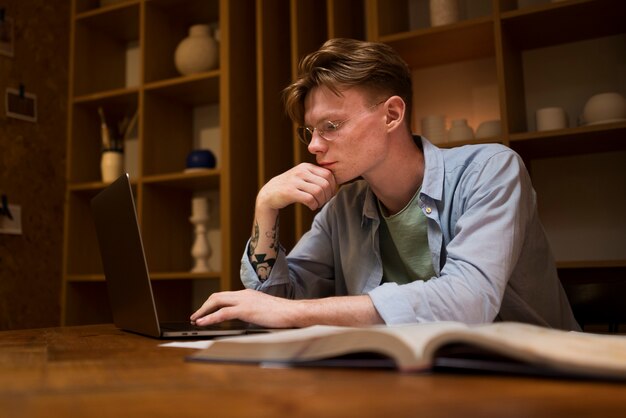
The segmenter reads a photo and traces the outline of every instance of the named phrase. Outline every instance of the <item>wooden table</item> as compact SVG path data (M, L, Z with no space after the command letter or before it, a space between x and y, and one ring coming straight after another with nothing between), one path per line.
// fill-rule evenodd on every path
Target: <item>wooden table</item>
M0 417L33 417L208 417L248 416L253 417L425 417L626 417L626 384L512 377L444 374L404 374L392 371L308 368L289 369L267 368L251 365L191 363L183 361L188 349L158 347L159 341L119 331L111 325L88 326L0 332Z

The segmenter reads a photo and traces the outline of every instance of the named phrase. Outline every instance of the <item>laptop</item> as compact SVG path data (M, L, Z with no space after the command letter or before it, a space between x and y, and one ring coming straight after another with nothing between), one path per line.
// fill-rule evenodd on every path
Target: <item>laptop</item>
M111 308L115 325L124 330L156 338L213 337L238 335L249 333L263 332L263 329L241 321L229 321L206 327L195 326L188 322L172 323L163 323L159 322L141 236L136 214L136 209L128 173L121 176L102 191L91 200L91 207L105 275Z

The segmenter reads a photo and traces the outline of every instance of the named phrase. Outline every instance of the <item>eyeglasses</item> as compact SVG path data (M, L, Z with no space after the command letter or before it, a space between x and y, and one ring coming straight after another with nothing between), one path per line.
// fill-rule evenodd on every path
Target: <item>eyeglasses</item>
M349 121L358 117L381 104L386 100L383 100L346 119L339 121L329 121L320 122L316 127L299 126L297 129L297 133L300 140L307 146L311 143L314 132L317 131L318 135L328 141L335 141L339 136L339 129Z

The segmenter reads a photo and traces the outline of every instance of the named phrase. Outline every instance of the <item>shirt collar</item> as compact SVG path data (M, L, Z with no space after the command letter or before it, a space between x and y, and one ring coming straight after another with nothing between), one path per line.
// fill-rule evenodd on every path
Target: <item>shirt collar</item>
M421 193L437 201L442 199L444 179L444 166L442 150L435 146L425 138L416 135L414 137L415 141L421 141L421 147L424 154L425 168L424 173L424 177L421 188ZM362 220L361 225L363 226L367 219L378 220L379 216L377 208L377 199L368 184L365 197L362 214Z
M434 145L423 137L421 137L422 147L424 155L425 167L421 193L437 201L442 201L445 170L442 150Z

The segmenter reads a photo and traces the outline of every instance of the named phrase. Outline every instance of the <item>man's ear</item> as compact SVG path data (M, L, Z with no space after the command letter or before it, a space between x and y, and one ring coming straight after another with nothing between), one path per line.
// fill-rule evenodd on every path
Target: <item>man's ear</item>
M406 105L404 101L401 97L397 96L392 96L385 102L387 130L390 131L395 129L399 126L403 126L405 115Z

